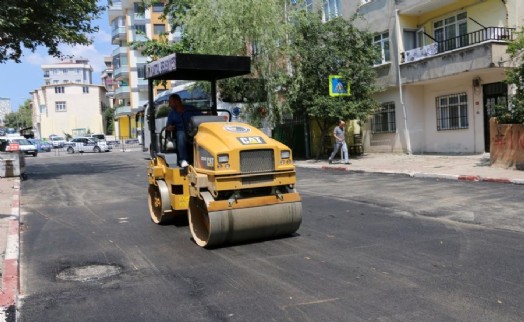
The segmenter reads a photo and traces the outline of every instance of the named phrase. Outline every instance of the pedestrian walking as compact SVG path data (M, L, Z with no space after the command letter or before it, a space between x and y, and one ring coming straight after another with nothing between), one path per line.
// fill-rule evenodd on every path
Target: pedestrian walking
M335 138L335 142L333 150L329 158L329 163L331 164L334 158L341 148L341 161L345 164L350 164L349 160L349 156L347 144L345 138L345 122L340 119L338 126L334 127L333 135Z

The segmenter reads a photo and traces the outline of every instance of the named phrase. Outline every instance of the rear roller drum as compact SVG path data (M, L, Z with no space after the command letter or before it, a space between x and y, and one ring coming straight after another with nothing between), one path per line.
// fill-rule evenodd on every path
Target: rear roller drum
M154 223L162 225L168 223L172 219L173 215L169 197L169 191L166 183L161 180L156 180L157 185L149 185L148 194L148 200L151 219L152 219Z

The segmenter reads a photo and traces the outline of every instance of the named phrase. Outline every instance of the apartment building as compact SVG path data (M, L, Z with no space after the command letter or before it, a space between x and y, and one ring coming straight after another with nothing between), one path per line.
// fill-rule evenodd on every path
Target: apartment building
M81 58L74 59L61 61L55 64L50 64L40 65L44 73L44 81L46 85L71 83L92 84L92 74L93 70L87 59Z
M361 1L344 1L343 16L348 17L357 11L363 17L358 22L359 28L374 32L374 43L381 48L381 57L376 63L379 84L384 90L375 97L383 106L363 127L364 150L372 152L442 153L480 153L489 151L489 121L493 105L506 104L511 91L505 83L506 71L512 66L506 51L509 42L515 38L515 31L521 28L524 16L524 2L515 0L363 0Z
M151 7L141 10L141 1L113 0L108 12L108 17L112 30L112 43L115 47L112 54L114 73L114 101L116 122L115 127L115 135L121 138L136 137L141 126L140 119L135 116L143 110L148 98L147 82L144 78L144 65L148 62L148 58L142 55L140 51L131 49L130 42L148 39L158 39L162 34L167 33L170 40L175 40L178 35L170 34L169 24L161 18L164 8L164 3L153 3Z
M83 135L89 133L104 133L103 108L108 105L105 88L100 85L87 84L65 83L67 84L45 85L31 92L33 105L33 129L36 138L47 138L53 134L61 136L68 134L75 136Z
M5 118L8 114L12 112L11 103L11 99L9 98L4 98L0 97L0 127L1 127L5 125Z

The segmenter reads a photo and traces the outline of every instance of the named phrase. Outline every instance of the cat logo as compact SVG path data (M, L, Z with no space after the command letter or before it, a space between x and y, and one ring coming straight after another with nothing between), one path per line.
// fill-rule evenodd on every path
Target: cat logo
M236 138L244 145L249 145L264 144L266 143L262 137L258 136L254 136L252 137L242 137Z

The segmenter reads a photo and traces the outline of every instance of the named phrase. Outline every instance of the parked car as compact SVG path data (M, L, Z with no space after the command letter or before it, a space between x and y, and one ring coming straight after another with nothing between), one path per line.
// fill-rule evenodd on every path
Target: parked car
M62 137L55 135L51 135L49 138L51 142L53 148L62 148L66 142L66 140Z
M18 144L19 146L20 151L27 155L33 155L35 158L38 154L38 151L35 145L34 145L26 139L22 137L7 137L7 141L11 144L12 143Z
M52 148L52 145L48 142L38 139L28 139L29 142L36 146L38 152L50 152Z
M97 152L110 151L109 147L105 141L99 141L95 138L81 137L76 137L70 141L65 144L64 149L69 153L81 152L79 153L87 152Z
M106 140L106 139L105 135L100 133L101 134L89 134L85 135L85 137L92 138L98 140L100 142L106 142L107 145L110 150L114 147Z
M2 138L0 138L0 152L11 152L20 151L20 147L18 143L14 142L11 141L4 137Z

